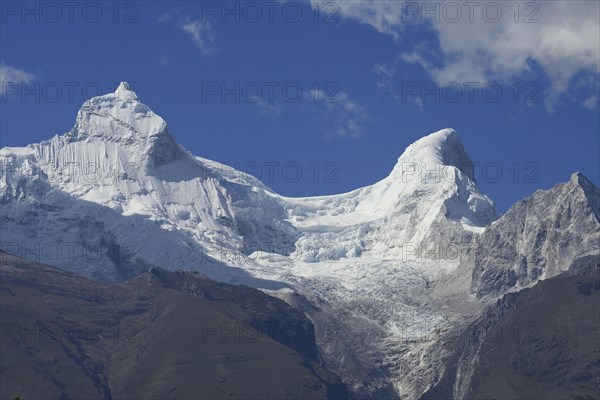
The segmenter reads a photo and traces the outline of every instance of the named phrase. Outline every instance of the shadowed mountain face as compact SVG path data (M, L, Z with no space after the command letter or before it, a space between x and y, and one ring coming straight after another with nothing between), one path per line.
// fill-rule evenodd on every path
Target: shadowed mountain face
M282 301L250 288L216 283L199 274L170 272L155 269L121 285L98 283L52 267L27 261L1 253L0 281L1 331L2 350L0 361L2 399L20 397L25 399L72 398L138 398L143 399L190 398L348 398L345 386L332 374L319 366L313 327L309 320Z
M424 395L422 399L600 399L600 256L588 256L576 260L564 274L542 281L517 293L508 293L486 310L480 318L468 327L464 333L451 344L457 348L454 358L447 363L454 366L449 373L454 379L442 379L440 384Z

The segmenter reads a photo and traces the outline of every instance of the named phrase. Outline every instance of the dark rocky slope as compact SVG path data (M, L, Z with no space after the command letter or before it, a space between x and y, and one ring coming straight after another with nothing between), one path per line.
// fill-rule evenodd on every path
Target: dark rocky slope
M319 367L313 327L308 319L282 301L250 288L217 283L199 274L170 272L155 269L121 285L95 282L58 269L1 253L0 296L2 336L2 349L0 359L0 398L5 399L91 398L187 399L348 398L346 388L335 375Z
M445 360L448 367L443 378L421 398L424 399L589 399L600 399L600 256L588 256L576 260L565 273L538 283L517 293L508 293L491 306L459 336L444 340L441 345L456 348L454 354Z

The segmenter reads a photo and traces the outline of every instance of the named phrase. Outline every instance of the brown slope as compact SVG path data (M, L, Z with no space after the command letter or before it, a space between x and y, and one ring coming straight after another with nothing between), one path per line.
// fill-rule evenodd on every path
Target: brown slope
M2 329L0 367L0 397L32 399L63 398L179 398L347 398L346 389L335 376L318 365L312 325L306 318L283 302L251 288L220 284L193 273L171 273L156 269L122 285L101 284L51 267L22 260L2 253L0 272L0 316Z
M515 294L506 295L497 305L495 310L489 313L480 320L477 329L485 333L479 340L478 360L466 392L466 398L473 399L600 399L600 280L597 257L595 257L596 269L584 275L566 274L540 282L532 287Z
M439 345L457 349L454 354L445 360L449 368L438 384L422 396L422 400L461 399L496 399L583 400L600 399L600 256L586 256L576 260L565 273L549 279L541 281L529 288L505 295L489 308L459 336L448 339Z

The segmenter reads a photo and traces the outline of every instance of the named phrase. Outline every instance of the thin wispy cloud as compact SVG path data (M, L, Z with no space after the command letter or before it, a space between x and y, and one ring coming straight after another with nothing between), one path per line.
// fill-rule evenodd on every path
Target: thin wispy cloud
M280 117L282 110L281 106L273 102L267 102L261 99L255 103L261 113L262 114L268 117L273 118Z
M600 93L600 81L597 77L589 76L583 76L576 80L576 82L573 86L574 91L580 95L575 94L573 100L575 101L579 101L582 106L590 110L595 110L599 102L599 98L598 93Z
M35 79L35 75L25 71L8 65L0 61L0 94L3 94L6 89L11 85L18 85L31 82Z
M375 64L372 70L377 76L377 81L376 83L379 88L394 94L394 96L394 97L398 97L394 93L392 79L396 72L395 65L390 65L383 63L379 63Z
M335 2L335 13L346 19L351 19L364 24L370 25L378 31L382 33L392 35L397 41L400 37L401 31L400 27L403 25L403 1L354 0L352 1L341 1ZM311 5L315 10L322 6L320 1L310 1Z
M214 47L215 38L212 26L209 21L193 20L188 17L186 17L184 22L181 23L177 26L189 35L194 43L201 51L203 55L214 53L217 50Z
M324 117L333 121L335 127L334 132L335 136L357 139L365 135L366 129L366 124L371 117L365 107L349 97L346 92L340 91L333 98L323 91L318 89L314 89L309 92L310 96L310 101L314 102L314 99L321 99L316 103L325 108Z
M178 10L174 9L164 13L159 17L158 21L162 23L167 23L171 22L182 31L185 32L195 45L199 48L202 55L208 55L217 52L218 50L215 46L215 35L213 27L211 23L208 19L194 19L188 15L182 16Z
M180 15L179 11L176 9L172 9L163 13L159 16L158 21L162 23L171 22L177 19Z

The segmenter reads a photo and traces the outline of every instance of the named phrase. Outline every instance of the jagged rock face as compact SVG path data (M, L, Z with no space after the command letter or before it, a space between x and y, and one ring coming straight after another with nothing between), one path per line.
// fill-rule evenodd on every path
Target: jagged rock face
M530 197L518 202L504 215L487 229L478 242L475 258L472 288L479 296L498 296L508 291L530 286L540 279L546 279L564 272L575 258L588 255L600 254L600 220L599 216L600 190L582 175L576 172L568 183L560 184L549 190L539 191Z

